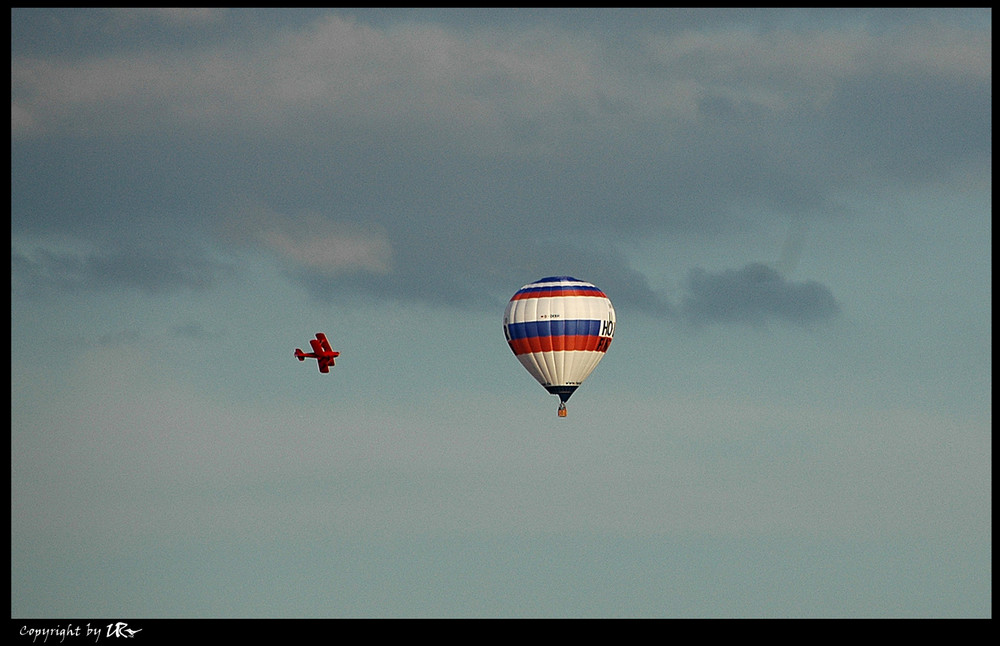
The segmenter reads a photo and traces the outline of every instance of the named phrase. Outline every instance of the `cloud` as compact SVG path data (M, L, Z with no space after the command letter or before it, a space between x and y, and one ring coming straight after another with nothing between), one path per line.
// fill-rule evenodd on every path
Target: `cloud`
M392 269L392 246L378 226L361 227L348 221L338 221L316 212L308 211L293 215L278 212L258 204L247 207L225 223L223 235L232 240L255 245L274 254L294 271L314 272L326 276L337 276L358 272L386 274Z
M126 289L135 289L149 293L163 293L183 289L201 290L210 287L221 274L230 271L228 267L207 258L184 251L173 251L166 249L123 249L107 252L77 253L38 249L28 253L12 248L12 281L20 283L27 293L48 289L110 291Z
M513 20L501 11L430 23L412 13L357 19L336 12L270 30L255 23L254 38L234 38L252 13L230 12L200 24L198 42L159 40L65 57L12 53L12 232L57 230L90 242L127 230L142 238L161 230L184 231L193 241L218 230L218 221L252 192L272 214L243 221L244 237L223 235L220 244L253 244L281 259L290 277L317 295L351 289L374 295L453 303L510 297L504 293L540 276L567 273L595 282L649 313L670 313L673 307L631 266L626 250L642 241L692 233L712 238L755 223L749 212L808 219L842 213L837 198L858 190L885 190L891 183L946 181L969 167L988 176L991 140L991 44L989 31L958 19L943 25L939 14L885 14L878 19L829 19L840 14L804 12L786 23L771 14L649 12L623 30L575 13L580 22ZM85 284L128 260L106 250L95 257L21 258L34 273ZM705 320L727 319L707 291L727 277L693 272L686 306ZM814 316L822 316L822 287L766 280L775 292L814 304ZM805 315L774 293L770 305L757 286L756 316L797 320ZM193 277L163 270L176 286ZM157 214L133 219L152 203ZM43 186L35 171L51 169Z
M375 26L334 13L296 30L282 30L248 42L231 41L188 50L153 47L140 51L58 60L12 56L12 104L35 123L66 127L87 121L113 132L125 127L201 125L257 129L262 126L287 128L295 117L307 127L319 118L395 126L447 128L466 146L548 146L565 136L598 127L617 134L633 125L652 122L669 131L697 124L699 97L716 95L786 114L808 105L821 109L841 83L873 72L960 75L990 83L990 36L956 27L918 27L878 35L864 25L817 24L810 29L747 30L741 25L725 25L702 31L659 32L652 28L638 29L626 45L588 30L566 30L551 22L535 28L458 27L406 21ZM222 21L227 14L181 12L178 16ZM115 15L153 17L161 13L129 13ZM533 122L531 137L522 128ZM111 115L128 116L124 124Z
M261 231L261 238L265 245L274 250L283 257L309 269L326 273L337 273L344 270L361 269L386 274L389 269L389 248L383 239L360 232L356 234L344 234L327 230L314 230L307 232L302 236L291 236L284 231ZM329 229L333 225L327 225L323 229Z
M161 22L173 26L183 27L188 26L199 27L218 23L223 20L228 10L224 8L137 8L114 8L106 10L124 27L132 28L136 25L145 22Z
M687 292L681 299L679 310L685 320L696 325L719 323L748 324L761 324L774 320L803 325L829 320L839 312L839 306L828 288L814 281L798 283L786 280L777 271L762 263L750 263L740 269L711 273L701 269L690 270L686 285Z

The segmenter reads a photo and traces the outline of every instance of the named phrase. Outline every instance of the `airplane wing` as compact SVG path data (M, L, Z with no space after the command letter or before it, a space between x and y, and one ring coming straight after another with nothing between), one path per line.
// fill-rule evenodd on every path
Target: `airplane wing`
M332 348L325 334L323 333L317 333L316 336L317 340L318 340L323 351L328 352L333 352Z

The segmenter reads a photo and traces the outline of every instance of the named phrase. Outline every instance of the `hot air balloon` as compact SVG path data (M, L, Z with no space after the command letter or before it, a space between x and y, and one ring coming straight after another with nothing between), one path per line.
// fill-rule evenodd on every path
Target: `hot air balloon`
M508 345L524 367L548 392L561 398L557 414L561 417L567 416L566 402L589 375L604 356L613 338L616 320L615 311L608 297L593 284L567 276L552 276L523 286L512 297L505 310L503 326Z

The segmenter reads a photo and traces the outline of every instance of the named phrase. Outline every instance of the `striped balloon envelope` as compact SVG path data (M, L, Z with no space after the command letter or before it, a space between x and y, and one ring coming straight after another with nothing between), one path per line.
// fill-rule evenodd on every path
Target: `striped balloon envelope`
M504 315L503 326L508 345L524 367L548 392L560 397L559 417L566 417L566 401L591 373L604 356L613 338L616 320L615 311L609 298L593 284L567 276L555 276L541 279L520 288L509 301Z

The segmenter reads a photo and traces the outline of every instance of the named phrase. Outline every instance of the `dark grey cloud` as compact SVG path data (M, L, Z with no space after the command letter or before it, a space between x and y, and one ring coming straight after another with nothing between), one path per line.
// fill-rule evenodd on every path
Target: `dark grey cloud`
M776 270L762 263L751 263L741 268L712 273L702 269L691 269L685 286L686 291L679 304L679 313L686 321L695 325L722 323L759 325L774 321L803 325L829 320L838 314L839 307L830 290L821 284L813 281L795 282L783 278Z
M176 338L199 339L208 337L209 335L202 324L193 321L188 322L172 326L169 330L170 335Z
M990 77L960 73L947 74L937 70L907 69L896 72L877 70L846 79L838 86L829 106L822 116L824 152L831 177L843 182L862 183L865 177L843 177L844 169L855 169L856 173L868 173L873 179L911 184L947 178L956 170L963 171L969 164L988 165L992 150L992 85Z
M78 291L109 291L133 289L155 294L184 289L202 290L212 286L222 274L230 272L230 268L207 258L184 251L175 253L165 250L123 250L106 253L97 252L84 254L38 249L27 253L12 248L12 282L27 294L39 289L56 289Z

